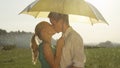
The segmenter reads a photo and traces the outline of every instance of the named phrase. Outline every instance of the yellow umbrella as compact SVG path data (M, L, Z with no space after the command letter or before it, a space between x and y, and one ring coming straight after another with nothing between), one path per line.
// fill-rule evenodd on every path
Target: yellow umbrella
M44 17L48 17L46 16L50 13L48 12L56 12L64 14L74 15L78 15L83 16L89 18L89 19L92 24L97 23L107 23L103 16L101 14L94 6L87 2L83 0L37 0L35 1L25 8L21 13L26 14L28 14L34 16L35 18Z

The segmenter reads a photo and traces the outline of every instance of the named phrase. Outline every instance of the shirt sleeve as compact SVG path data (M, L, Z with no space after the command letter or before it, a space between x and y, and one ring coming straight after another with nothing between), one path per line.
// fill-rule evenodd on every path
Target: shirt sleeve
M73 49L72 48L73 52L73 57L72 62L73 60L73 66L76 67L83 67L84 68L84 64L85 56L84 51L84 47L82 38L78 36L79 37L75 37L72 39L72 43Z

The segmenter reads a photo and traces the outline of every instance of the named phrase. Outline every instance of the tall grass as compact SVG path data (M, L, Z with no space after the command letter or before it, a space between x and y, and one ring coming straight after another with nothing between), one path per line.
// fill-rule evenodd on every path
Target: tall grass
M87 60L85 68L120 68L120 48L94 48L90 49L86 49L85 51L87 58Z
M32 65L34 64L31 62L31 53L30 49L18 48L15 49L6 51L3 51L5 50L0 51L0 68L40 68L40 64L39 61L36 65Z
M89 49L85 49L85 51L87 59L85 66L85 68L120 68L120 48L87 48ZM39 62L35 65L34 66L32 62L31 61L31 50L29 49L20 48L16 48L16 49L9 50L5 51L6 50L0 50L0 68L41 68L40 66L40 62Z

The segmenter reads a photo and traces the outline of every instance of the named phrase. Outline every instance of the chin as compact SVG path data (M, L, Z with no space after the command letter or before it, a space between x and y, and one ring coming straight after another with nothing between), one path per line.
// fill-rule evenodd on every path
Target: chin
M58 33L62 31L59 30L55 30L57 34Z
M55 31L58 33L60 33L60 31Z

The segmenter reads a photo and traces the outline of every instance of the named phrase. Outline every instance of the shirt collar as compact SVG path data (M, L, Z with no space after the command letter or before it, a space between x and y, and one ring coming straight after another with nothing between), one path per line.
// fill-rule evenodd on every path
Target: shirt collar
M63 32L63 37L65 37L66 38L71 31L73 31L72 27L68 27L66 31L65 32L64 34Z

